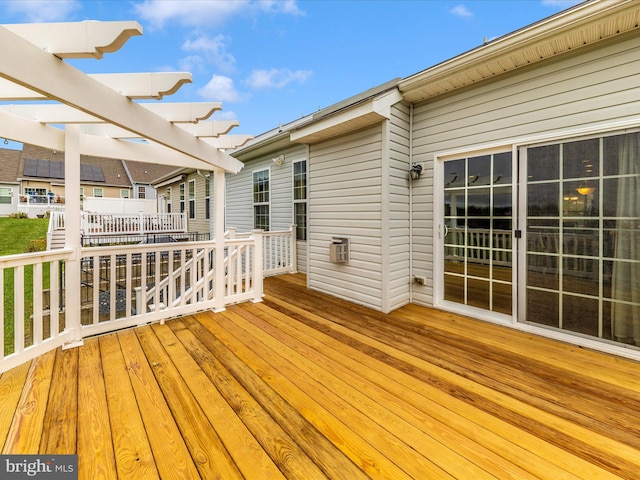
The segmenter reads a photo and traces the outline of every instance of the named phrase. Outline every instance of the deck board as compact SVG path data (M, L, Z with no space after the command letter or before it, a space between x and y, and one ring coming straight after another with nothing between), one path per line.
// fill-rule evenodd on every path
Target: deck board
M78 453L80 478L163 479L328 479L351 480L380 479L546 479L550 480L635 479L640 468L640 365L636 362L436 310L409 305L387 315L307 289L304 275L284 275L265 279L265 301L234 305L219 313L206 312L88 340L78 349L54 351L0 375L0 443L4 453Z

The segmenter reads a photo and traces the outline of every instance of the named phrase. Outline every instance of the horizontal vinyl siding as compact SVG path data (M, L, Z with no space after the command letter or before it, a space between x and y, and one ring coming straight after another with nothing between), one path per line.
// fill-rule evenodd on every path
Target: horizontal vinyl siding
M409 160L409 142L410 138L409 125L409 107L404 104L396 104L391 110L392 115L389 124L389 157L388 192L388 214L389 222L387 243L389 263L388 277L385 288L388 301L388 312L408 303L410 299L410 267L409 197L408 172L410 167Z
M309 239L309 287L380 310L382 306L382 280L381 265L382 243L382 216L381 212L382 194L381 126L377 125L368 129L310 146ZM350 238L350 265L334 264L329 261L329 247L333 236Z
M426 163L426 170L420 180L414 183L413 213L414 263L414 274L432 278L433 238L433 159L435 154L466 148L472 149L483 145L503 143L507 145L518 139L553 133L573 131L591 126L617 121L638 119L640 112L640 72L637 67L640 61L640 38L631 38L616 44L609 43L599 49L547 63L512 76L428 103L415 106L413 122L414 149L413 161ZM414 287L414 302L424 304L433 304L432 287Z
M194 233L203 233L205 234L210 232L210 227L209 220L205 219L205 207L204 202L205 182L205 178L195 173L189 174L185 182L185 211L187 219L188 231ZM189 182L195 181L195 203L196 207L195 212L195 219L189 218ZM179 212L179 186L178 189L178 202L177 204Z
M243 169L237 174L226 174L226 228L235 227L238 232L247 232L253 230L253 193L252 188L253 172L266 169L270 169L270 226L272 231L289 229L293 223L293 162L306 159L306 145L294 145L292 147L274 152L246 163ZM307 260L306 256L307 250L304 246L304 242L298 242L297 250L298 271L306 273ZM284 154L284 161L282 165L275 165L272 159Z

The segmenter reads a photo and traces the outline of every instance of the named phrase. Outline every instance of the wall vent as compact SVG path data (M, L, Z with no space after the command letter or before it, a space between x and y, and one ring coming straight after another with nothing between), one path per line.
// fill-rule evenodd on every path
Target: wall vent
M349 239L344 237L333 237L330 246L330 260L332 263L336 263L349 264Z

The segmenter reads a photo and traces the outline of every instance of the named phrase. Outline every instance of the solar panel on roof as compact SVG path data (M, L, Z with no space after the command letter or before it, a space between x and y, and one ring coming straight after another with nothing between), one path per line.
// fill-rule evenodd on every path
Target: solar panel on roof
M62 179L64 178L64 166L63 162L53 161L50 162L50 170L49 174L51 178L55 178Z
M102 167L94 165L89 165L81 164L81 170L80 174L81 176L81 180L86 181L105 182L105 179Z
M25 161L24 165L23 174L25 176L29 176L33 177L37 176L37 161L36 159L26 158Z

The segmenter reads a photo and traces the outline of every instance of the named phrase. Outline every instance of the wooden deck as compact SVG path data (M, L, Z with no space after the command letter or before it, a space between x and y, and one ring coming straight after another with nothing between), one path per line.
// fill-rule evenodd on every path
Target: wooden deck
M0 440L3 453L78 453L80 479L279 479L466 479L637 479L640 474L640 364L434 310L409 305L387 316L304 288L301 274L267 278L265 303L236 305L219 314L205 313L88 340L82 348L52 352L0 376Z

